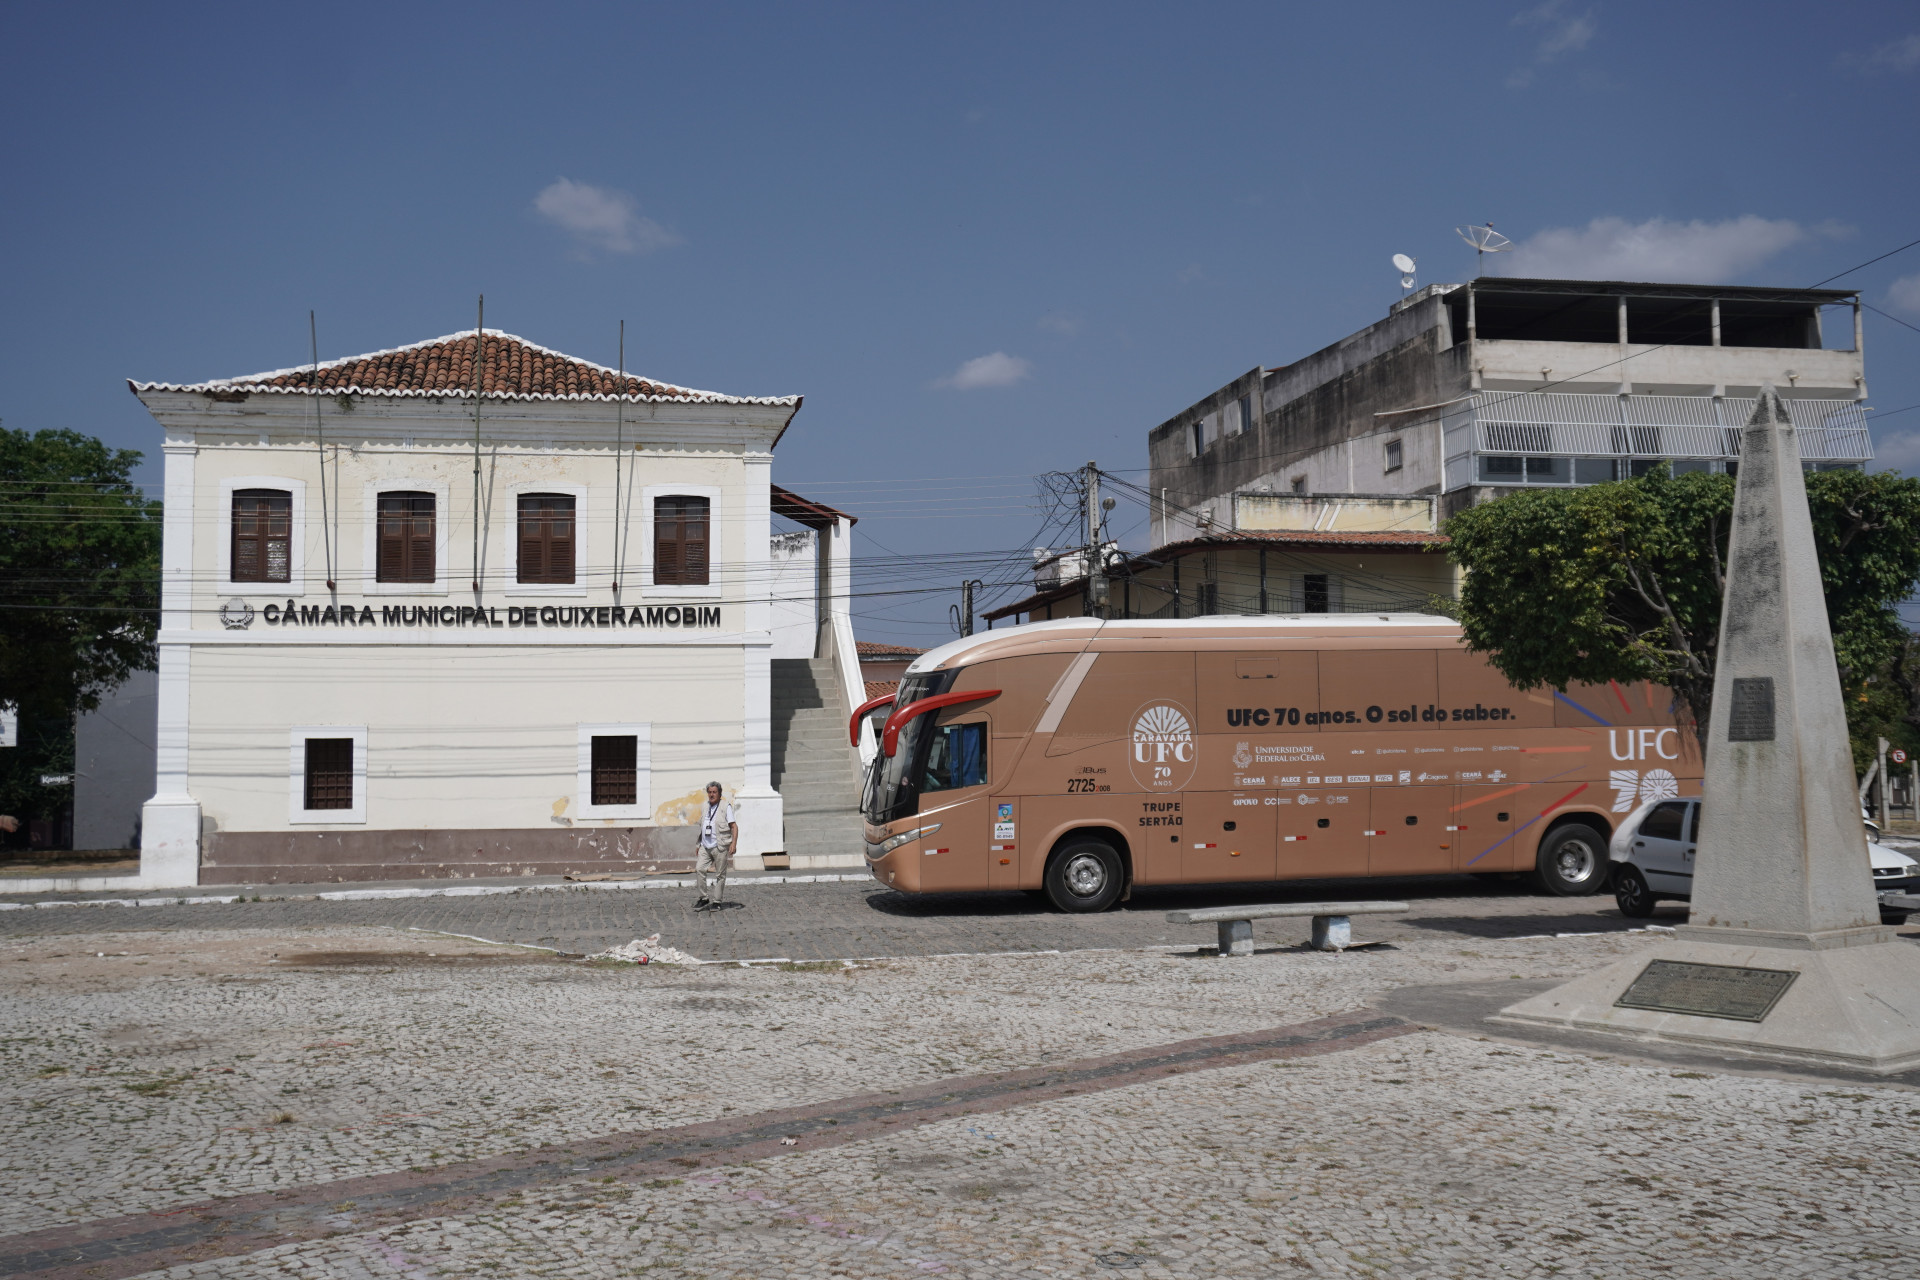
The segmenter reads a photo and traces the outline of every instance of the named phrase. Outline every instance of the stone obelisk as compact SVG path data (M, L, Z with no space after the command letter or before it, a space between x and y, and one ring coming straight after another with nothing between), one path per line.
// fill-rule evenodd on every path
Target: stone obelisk
M1920 949L1881 925L1855 790L1845 716L1794 428L1777 393L1768 385L1743 431L1705 773L1690 922L1668 943L1505 1009L1496 1019L1709 1046L1749 1055L1889 1072L1920 1066Z

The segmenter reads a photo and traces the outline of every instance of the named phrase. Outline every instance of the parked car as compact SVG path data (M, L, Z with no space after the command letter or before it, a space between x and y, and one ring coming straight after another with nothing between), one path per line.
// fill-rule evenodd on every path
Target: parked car
M1637 919L1651 916L1659 899L1687 900L1691 894L1695 851L1699 837L1700 801L1696 798L1649 801L1639 807L1617 826L1609 851L1616 900L1623 914ZM1904 924L1908 912L1885 902L1889 894L1920 894L1920 863L1870 837L1868 847L1874 887L1882 901L1881 912L1883 923Z

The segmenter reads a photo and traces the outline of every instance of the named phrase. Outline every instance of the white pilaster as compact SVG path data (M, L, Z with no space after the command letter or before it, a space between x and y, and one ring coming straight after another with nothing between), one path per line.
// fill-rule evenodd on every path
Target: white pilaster
M771 656L770 479L772 454L751 452L744 453L740 524L742 572L739 597L743 600L743 630L750 638L743 647L743 741L742 784L734 796L741 835L735 865L744 871L762 868L761 854L785 849L782 797L771 787Z
M143 807L140 880L143 887L191 886L198 883L201 824L200 804L189 792L188 745L191 646L183 644L160 644L158 654L156 757L156 791ZM193 554L195 507L195 468L197 449L191 438L171 436L165 441L161 621L162 632L178 634L192 629L194 603Z

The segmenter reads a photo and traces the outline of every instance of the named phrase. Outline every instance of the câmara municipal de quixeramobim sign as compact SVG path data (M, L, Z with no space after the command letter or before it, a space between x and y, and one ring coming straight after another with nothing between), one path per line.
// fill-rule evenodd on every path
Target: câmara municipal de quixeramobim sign
M381 606L342 604L310 605L288 600L285 605L267 604L259 614L267 626L553 628L706 628L722 626L720 606L587 606L385 605ZM245 629L252 621L250 608L243 613L222 610L223 623L231 629Z

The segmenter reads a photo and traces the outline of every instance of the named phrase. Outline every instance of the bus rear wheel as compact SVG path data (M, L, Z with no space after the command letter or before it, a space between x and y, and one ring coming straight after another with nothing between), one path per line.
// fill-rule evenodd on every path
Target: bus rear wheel
M1592 828L1580 823L1569 823L1549 833L1542 842L1536 864L1535 881L1546 892L1559 896L1583 896L1595 893L1606 884L1610 870L1606 839Z
M1123 886L1123 871L1119 856L1111 846L1096 840L1082 840L1067 846L1049 864L1044 881L1047 897L1061 911L1071 913L1090 913L1106 910L1117 901Z

